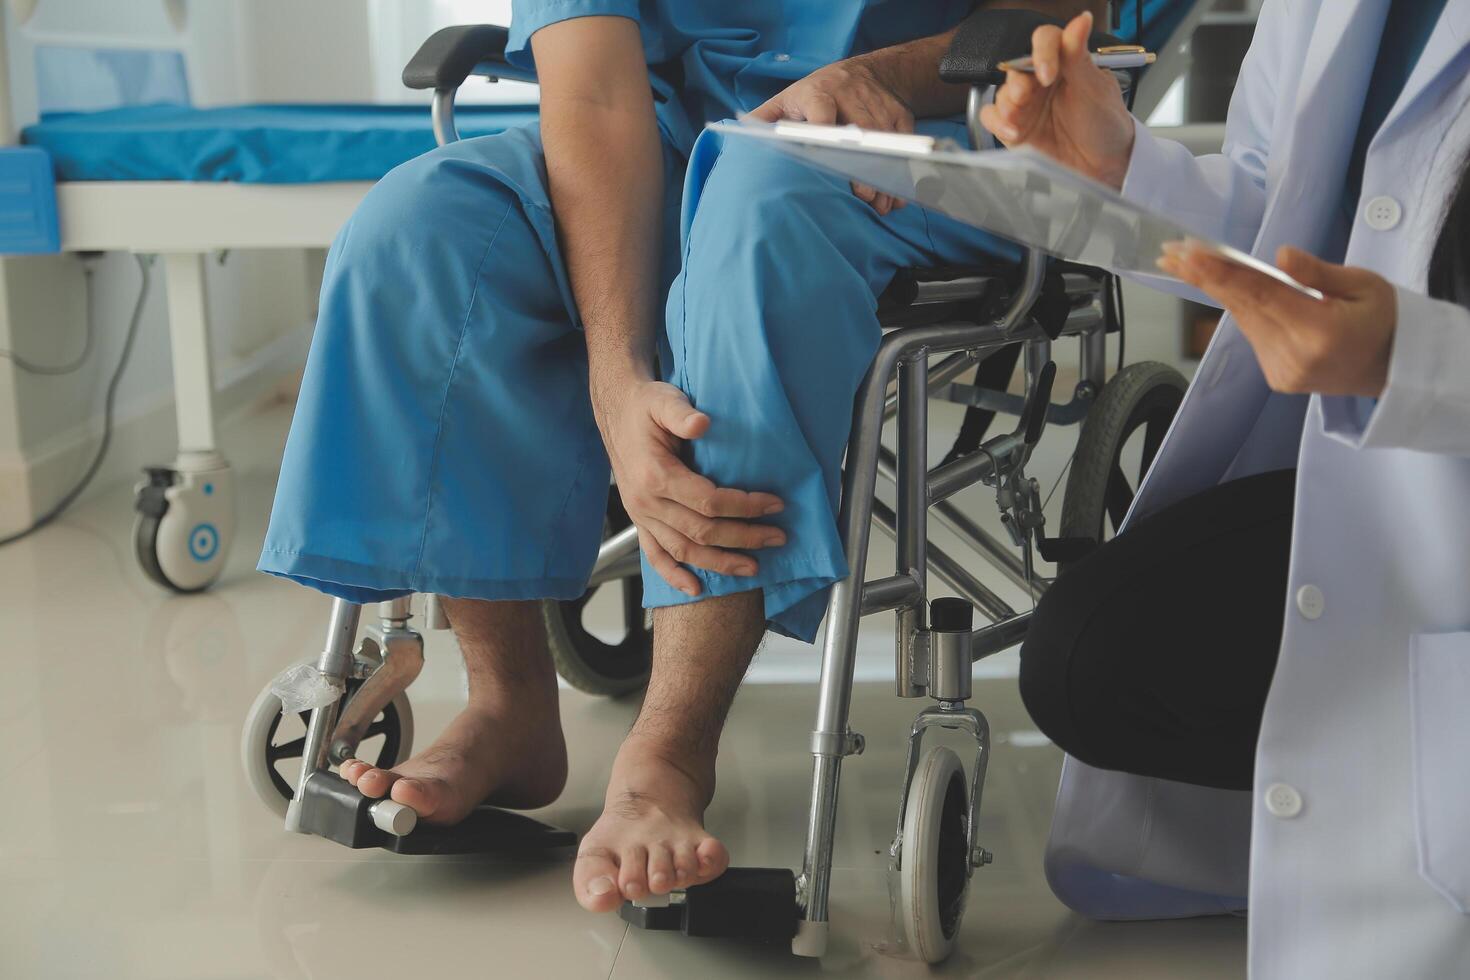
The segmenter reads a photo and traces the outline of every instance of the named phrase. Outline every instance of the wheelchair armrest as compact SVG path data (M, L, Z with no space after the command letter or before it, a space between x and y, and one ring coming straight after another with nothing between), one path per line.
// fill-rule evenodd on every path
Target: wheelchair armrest
M1046 25L1065 26L1065 21L1028 10L1014 9L982 9L974 12L961 23L941 64L939 72L943 81L976 85L1001 85L1005 75L997 66L1005 61L1029 55L1032 49L1032 36L1037 28ZM1125 43L1114 36L1094 31L1088 44L1092 50Z
M415 89L451 90L459 86L471 75L482 75L491 78L535 82L535 74L511 65L504 56L508 35L507 28L491 25L469 25L443 28L426 39L403 70L402 79L405 86Z

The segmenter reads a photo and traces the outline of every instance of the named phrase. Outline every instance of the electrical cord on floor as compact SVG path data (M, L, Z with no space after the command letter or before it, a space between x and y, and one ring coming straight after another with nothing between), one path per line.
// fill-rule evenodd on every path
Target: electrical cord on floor
M94 271L89 260L84 260L83 272L86 280L85 289L86 300L85 333L83 349L70 363L58 366L40 365L13 351L0 349L0 358L6 358L12 361L18 368L31 374L42 376L60 376L72 373L80 368L88 360L93 348L96 336L94 320L93 283Z
M119 358L106 390L104 405L103 432L93 459L80 479L50 510L40 516L28 528L0 538L0 547L16 542L34 533L60 517L84 491L98 472L109 448L113 432L114 408L117 389L130 357L149 291L151 276L151 257L135 255L141 277L139 289Z

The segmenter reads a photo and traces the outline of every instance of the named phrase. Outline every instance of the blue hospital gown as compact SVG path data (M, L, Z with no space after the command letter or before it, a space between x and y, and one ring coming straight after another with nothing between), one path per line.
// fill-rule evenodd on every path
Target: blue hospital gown
M588 400L586 351L549 204L539 131L534 124L440 148L395 169L373 188L333 244L324 278L319 316L259 568L353 601L369 602L417 591L484 599L571 599L583 593L595 557L608 498L609 466ZM836 523L839 476L855 392L880 339L875 299L900 268L981 261L1013 250L975 229L912 205L881 218L841 181L757 145L698 136L704 122L749 110L812 70L843 57L943 31L962 19L970 3L831 0L792 2L556 0L516 4L507 56L530 67L529 37L542 26L572 17L609 13L639 21L663 141L664 215L660 283L667 297L661 368L712 420L710 433L691 447L691 465L721 485L774 492L784 499L785 546L761 551L757 578L732 578L695 569L710 596L761 588L771 627L810 641L824 612L828 586L848 573ZM643 601L652 607L690 601L644 564ZM965 139L956 120L927 120L919 131Z

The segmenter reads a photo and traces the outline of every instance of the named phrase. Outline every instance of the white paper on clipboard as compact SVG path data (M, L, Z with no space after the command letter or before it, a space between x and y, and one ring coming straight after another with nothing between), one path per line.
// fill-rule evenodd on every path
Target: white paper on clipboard
M919 135L872 132L853 127L822 126L796 122L740 122L715 122L708 127L730 136L760 139L806 162L1061 258L1113 271L1168 278L1156 267L1164 243L1190 239L1220 257L1262 273L1314 299L1323 299L1321 292L1304 285L1272 265L1239 250L1196 234L1171 218L1131 202L1109 188L1028 149L970 151L951 141Z

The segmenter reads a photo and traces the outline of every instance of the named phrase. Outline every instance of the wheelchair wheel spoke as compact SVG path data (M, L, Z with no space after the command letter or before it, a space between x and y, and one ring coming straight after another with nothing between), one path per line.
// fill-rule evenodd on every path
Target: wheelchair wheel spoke
M1140 480L1149 469L1157 454L1172 419L1172 412L1168 419L1150 421L1145 427L1140 466Z
M305 735L288 742L277 745L270 745L267 749L267 757L269 762L274 763L282 759L295 758L300 758L304 750Z
M387 734L388 730L388 726L386 718L381 718L369 726L364 733L363 740L379 735Z
M1120 526L1134 499L1133 491L1120 466L1116 462L1111 472L1106 493L1106 505L1109 517L1115 530Z
M621 583L623 624L628 631L636 631L641 625L643 618L643 611L640 598L633 587L630 580L625 580Z

